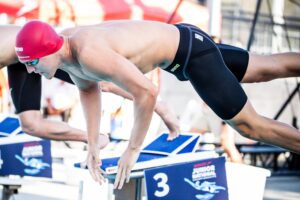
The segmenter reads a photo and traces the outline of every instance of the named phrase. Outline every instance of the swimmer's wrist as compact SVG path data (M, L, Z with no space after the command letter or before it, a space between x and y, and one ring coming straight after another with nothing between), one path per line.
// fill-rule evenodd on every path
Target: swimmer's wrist
M141 151L141 146L133 145L129 143L128 147L127 148L128 151L139 152Z
M99 146L99 142L87 142L88 149L97 149Z

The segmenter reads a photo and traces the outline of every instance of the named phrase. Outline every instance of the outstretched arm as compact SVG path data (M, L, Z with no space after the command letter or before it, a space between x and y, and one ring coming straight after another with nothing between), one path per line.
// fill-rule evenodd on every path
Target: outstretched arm
M157 100L154 111L160 116L169 130L169 135L168 139L171 140L179 136L179 122L177 118L174 113L165 102ZM129 93L124 90L113 83L111 82L102 81L99 83L103 92L110 92L123 97L130 100L133 100L133 96Z
M119 73L112 78L115 83L122 87L129 92L132 96L133 101L134 105L134 124L131 133L131 135L127 149L125 151L121 157L118 164L118 170L115 182L114 187L120 189L121 189L126 179L127 183L129 180L131 170L135 163L139 155L141 147L145 138L147 132L151 121L153 112L156 104L157 91L155 86L142 74L138 70L135 66L131 66L132 70L127 69L131 64L125 60L123 61L129 65L125 67L125 63L121 73L120 70L120 66L118 67Z
M86 121L88 137L87 136L88 146L88 153L87 162L88 168L91 174L95 181L99 182L101 185L105 180L102 175L104 172L100 169L101 163L99 156L99 130L100 126L101 106L101 90L97 82L92 82L88 81L72 76L70 76L79 89L80 94L80 98L84 113Z
M153 83L145 77L137 67L127 59L116 52L102 40L100 45L95 45L92 50L88 49L82 50L78 60L83 69L85 74L94 79L99 81L102 80L106 80L114 83L132 95L134 108L134 124L131 132L131 136L127 147L120 159L118 163L118 170L114 186L119 189L121 189L126 179L129 182L130 173L139 156L140 150L143 143L151 121L156 102L157 94L157 90ZM94 58L96 59L89 59Z

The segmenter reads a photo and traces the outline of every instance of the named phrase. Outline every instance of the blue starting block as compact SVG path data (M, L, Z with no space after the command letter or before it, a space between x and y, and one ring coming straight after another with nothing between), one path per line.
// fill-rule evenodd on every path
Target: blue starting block
M179 137L172 141L167 141L168 133L162 133L142 149L139 157L132 171L144 170L150 168L167 165L185 162L197 160L207 158L212 156L212 152L204 152L197 154L195 153L200 140L200 136L195 134L181 134ZM115 174L117 171L117 165L119 157L110 158L102 159L102 164L101 168L108 174Z
M218 155L214 152L210 151L196 152L198 145L200 141L200 134L185 133L181 133L179 137L172 141L167 141L168 133L162 133L156 138L148 144L144 146L137 161L132 170L130 178L130 182L124 185L122 190L114 190L115 198L116 200L120 199L124 200L129 199L142 199L142 180L144 176L144 171L158 167L164 167L191 162L213 158L216 158ZM110 158L106 158L102 159L102 164L101 168L109 175L107 177L110 183L114 182L117 171L117 164L120 157L114 157ZM76 163L75 166L80 168L80 163Z
M201 136L197 134L183 133L179 137L172 141L167 141L168 133L162 133L156 138L148 144L142 149L139 157L132 171L136 171L145 170L145 169L155 167L167 165L191 161L208 158L217 156L214 152L207 151L203 152L196 152L198 144ZM113 174L117 173L118 161L121 157L113 157L109 158L105 158L101 160L102 162L101 168L108 174ZM76 163L74 167L81 167L80 163Z

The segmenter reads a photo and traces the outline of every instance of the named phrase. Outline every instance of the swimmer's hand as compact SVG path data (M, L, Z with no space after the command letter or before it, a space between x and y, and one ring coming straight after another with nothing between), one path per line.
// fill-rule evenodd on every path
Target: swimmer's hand
M140 151L140 149L131 149L129 146L125 151L121 157L118 162L118 169L114 185L114 189L122 189L123 186L125 181L128 183L130 179L130 174L131 170L136 162L138 158Z
M106 175L105 171L100 168L100 167L102 164L102 163L99 157L99 149L98 147L92 148L89 146L87 158L87 166L91 175L93 179L101 185L101 184L105 182L105 179L103 175Z
M172 115L166 115L164 119L164 122L165 124L169 130L169 135L167 139L168 141L172 141L173 140L179 136L179 125L178 125L179 123L177 118Z
M178 137L180 132L179 123L179 121L174 112L165 102L161 101L157 101L156 104L156 108L155 106L156 111L160 116L164 122L164 123L169 130L169 135L167 139L168 140L170 141Z

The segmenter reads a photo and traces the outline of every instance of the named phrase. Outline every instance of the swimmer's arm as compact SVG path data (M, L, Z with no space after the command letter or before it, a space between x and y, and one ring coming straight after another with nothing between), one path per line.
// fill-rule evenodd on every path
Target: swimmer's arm
M105 81L102 81L99 83L101 88L103 92L108 92L113 93L129 100L133 100L133 96L129 93L124 90L116 85L114 83ZM163 108L165 104L161 104L162 101L157 101L155 107L154 111L160 116L162 117L168 113L168 110Z
M70 76L73 82L75 83L79 90L81 103L83 108L84 114L86 119L88 135L88 144L94 146L94 145L98 145L98 140L100 123L101 111L101 91L100 87L96 82L88 81L78 78L74 76Z
M111 82L104 81L100 81L99 83L102 90L102 92L109 92L117 95L129 100L133 100L133 96L131 94L119 87L115 84ZM154 109L157 114L161 116L162 115L163 115L164 110L163 112L162 107L161 105L158 105L158 101Z
M160 116L169 130L170 134L169 139L172 139L178 136L179 132L179 123L177 118L174 113L165 102L161 100L157 100L154 111ZM123 97L130 100L134 100L133 99L132 95L111 82L103 81L102 80L99 84L103 92L110 92Z
M138 67L125 58L114 51L108 46L107 47L104 40L101 45L94 45L94 41L90 46L94 48L87 48L81 51L78 61L85 73L98 79L112 82L127 92L132 96L134 107L134 125L132 129L131 136L128 146L128 149L137 150L141 148L143 142L151 121L157 97L157 89L153 83L142 74Z
M124 185L125 180L129 181L130 171L136 162L150 124L156 102L157 94L157 90L153 83L145 77L135 65L125 58L114 51L103 43L95 47L86 49L85 51L81 51L80 57L79 62L82 67L95 77L114 83L132 95L134 107L134 122L128 146L127 146L118 163L118 170L115 182L114 187L120 189Z
M100 81L99 84L102 90L102 92L109 92L117 95L130 100L134 100L133 99L132 95L116 85L114 83L105 81Z
M113 66L118 66L118 73L113 74L111 77L112 81L121 87L131 95L134 105L134 125L132 130L131 137L128 147L132 149L140 149L144 140L146 134L148 130L152 117L153 112L155 108L156 102L157 93L157 89L150 80L145 77L133 64L124 59L120 58L119 64Z
M129 143L125 151L122 155L118 163L118 170L114 184L114 188L122 189L125 180L129 183L130 174L131 170L136 162L138 158L141 147L143 143L151 121L154 109L156 102L157 94L157 90L153 83L144 76L138 69L138 68L126 59L116 54L110 58L110 62L108 66L111 66L112 73L110 73L110 78L112 82L113 82L131 94L133 98L134 108L134 122L130 138Z
M98 83L84 80L70 75L71 79L75 83L79 90L81 103L82 105L86 121L88 135L87 139L88 145L87 166L94 180L101 184L106 181L102 175L104 171L100 169L101 161L99 155L99 130L100 126L101 106L101 90Z

